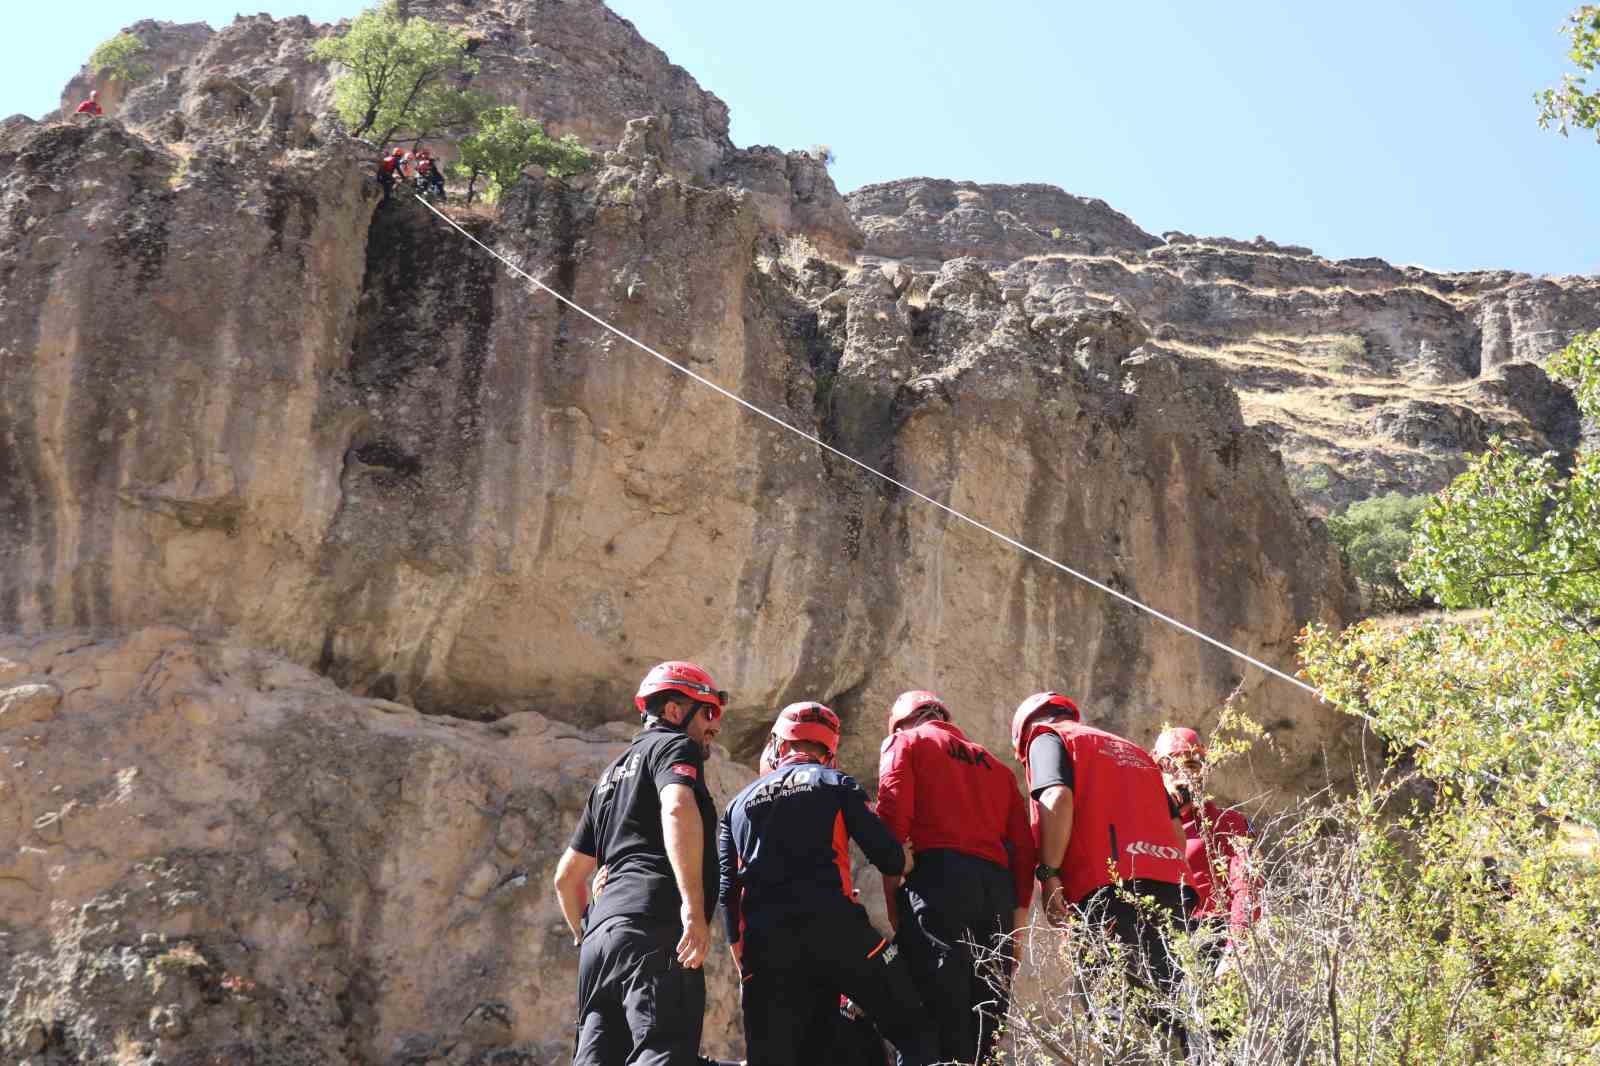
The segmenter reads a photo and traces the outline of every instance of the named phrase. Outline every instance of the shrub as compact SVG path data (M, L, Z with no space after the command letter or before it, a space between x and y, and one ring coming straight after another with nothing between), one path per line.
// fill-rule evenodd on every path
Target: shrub
M451 166L452 175L468 182L467 201L472 202L477 180L489 179L483 197L492 203L520 177L525 167L538 164L554 177L565 177L588 171L595 165L592 153L570 134L558 140L549 137L539 120L522 116L512 106L485 109L478 115L479 129L460 143L460 160Z
M376 130L380 147L391 142L404 131L404 140L421 140L444 128L469 121L490 102L481 94L456 87L455 79L477 73L480 64L469 53L466 32L448 28L419 17L403 18L396 3L390 2L361 13L343 36L319 40L312 51L317 59L344 67L348 72L335 83L334 108L356 138Z
M1331 483L1331 478L1327 468L1319 465L1307 467L1296 466L1290 470L1289 477L1291 488L1298 494L1313 494L1327 491Z
M1390 609L1419 605L1422 600L1405 587L1397 568L1409 557L1413 525L1432 500L1426 496L1405 497L1398 493L1390 493L1350 505L1344 512L1330 516L1327 521L1328 528L1347 566L1359 580L1374 606Z
M1346 371L1364 366L1368 350L1367 341L1361 335L1347 334L1336 339L1329 347L1332 366L1337 370Z
M151 71L150 65L138 62L137 57L147 49L147 45L137 37L128 33L121 33L101 43L90 53L88 65L93 74L106 76L130 85L148 76Z

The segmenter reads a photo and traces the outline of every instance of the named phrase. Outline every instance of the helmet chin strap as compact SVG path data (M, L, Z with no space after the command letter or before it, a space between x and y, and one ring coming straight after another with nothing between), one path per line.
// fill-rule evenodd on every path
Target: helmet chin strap
M685 731L696 715L700 713L700 708L698 703L691 702L689 711L684 717L681 723L674 723L663 716L646 714L642 716L646 727L652 727L658 724L676 730Z

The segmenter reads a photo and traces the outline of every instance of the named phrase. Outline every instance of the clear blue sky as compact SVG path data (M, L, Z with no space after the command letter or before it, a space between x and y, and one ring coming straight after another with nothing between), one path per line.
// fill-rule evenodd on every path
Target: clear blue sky
M796 5L727 0L612 0L612 6L731 107L735 142L798 148L827 142L838 155L834 176L842 189L897 177L926 175L994 182L1043 181L1105 200L1152 233L1168 229L1306 244L1333 257L1372 255L1444 269L1503 267L1539 273L1600 273L1600 148L1587 133L1566 140L1536 128L1533 91L1556 82L1568 65L1557 29L1577 0L1351 0L1330 6L1295 0L1149 0L1119 5L1093 0L818 0ZM91 47L137 16L227 23L235 4L208 0L81 0L72 4L23 4L7 14L13 41L30 42L0 78L0 114L45 111ZM362 0L265 0L268 11L330 20L359 11Z

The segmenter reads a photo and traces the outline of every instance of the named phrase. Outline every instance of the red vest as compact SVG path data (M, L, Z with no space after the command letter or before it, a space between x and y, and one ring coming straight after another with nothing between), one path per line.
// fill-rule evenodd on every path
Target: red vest
M1034 731L1051 731L1061 738L1073 763L1073 821L1071 839L1061 864L1064 895L1069 902L1079 902L1096 890L1117 880L1148 879L1181 885L1189 868L1183 852L1173 842L1172 817L1160 772L1150 754L1126 739L1080 724L1065 721L1038 725ZM1036 800L1031 807L1037 841L1041 810Z
M932 721L893 733L881 744L877 813L898 839L911 843L918 852L949 848L1010 869L1017 906L1027 906L1032 899L1036 858L1034 838L1030 832L1026 805L1014 771L950 722Z
M1193 912L1195 917L1229 916L1232 924L1242 927L1249 924L1251 887L1241 852L1251 834L1250 824L1243 814L1231 809L1225 811L1206 799L1203 812L1191 804L1182 811L1182 819L1186 837L1186 859L1190 869L1188 883L1195 888L1198 900ZM1226 882L1219 886L1216 882L1219 868L1225 872ZM1216 854L1208 854L1207 838L1215 848Z

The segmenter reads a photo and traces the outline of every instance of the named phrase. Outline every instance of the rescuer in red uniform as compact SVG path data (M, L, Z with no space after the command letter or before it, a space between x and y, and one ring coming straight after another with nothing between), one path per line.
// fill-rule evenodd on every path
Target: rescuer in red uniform
M1129 740L1082 724L1076 704L1056 692L1040 692L1021 702L1011 723L1014 751L1027 769L1040 861L1036 872L1044 894L1047 918L1054 924L1065 924L1067 904L1087 915L1100 915L1118 938L1132 949L1133 977L1167 993L1175 988L1179 972L1168 947L1164 917L1183 923L1195 893L1183 885L1189 868L1184 856L1184 837L1175 802L1167 795L1160 772L1151 756ZM1126 896L1149 898L1155 911L1135 906ZM1183 1040L1182 1026L1173 1019L1167 1025Z
M1228 937L1217 936L1213 942L1218 958L1226 944L1238 939L1254 918L1255 901L1247 856L1253 833L1249 820L1237 810L1220 808L1203 794L1207 752L1197 733L1186 726L1164 729L1151 751L1162 773L1166 790L1178 806L1186 840L1187 883L1194 888L1198 898L1190 916L1221 933L1225 924Z
M948 706L934 693L919 690L903 693L891 708L880 756L878 813L898 839L912 844L917 857L915 870L901 885L899 877L884 877L885 896L897 936L940 1033L941 1059L969 1063L984 1060L1008 1007L1009 966L995 967L993 962L1011 951L1010 934L1025 921L1032 898L1036 850L1024 801L1014 771L952 724ZM988 947L975 957L969 943Z
M98 101L98 90L92 90L87 99L81 102L75 110L75 115L88 115L92 117L102 116L104 112Z

